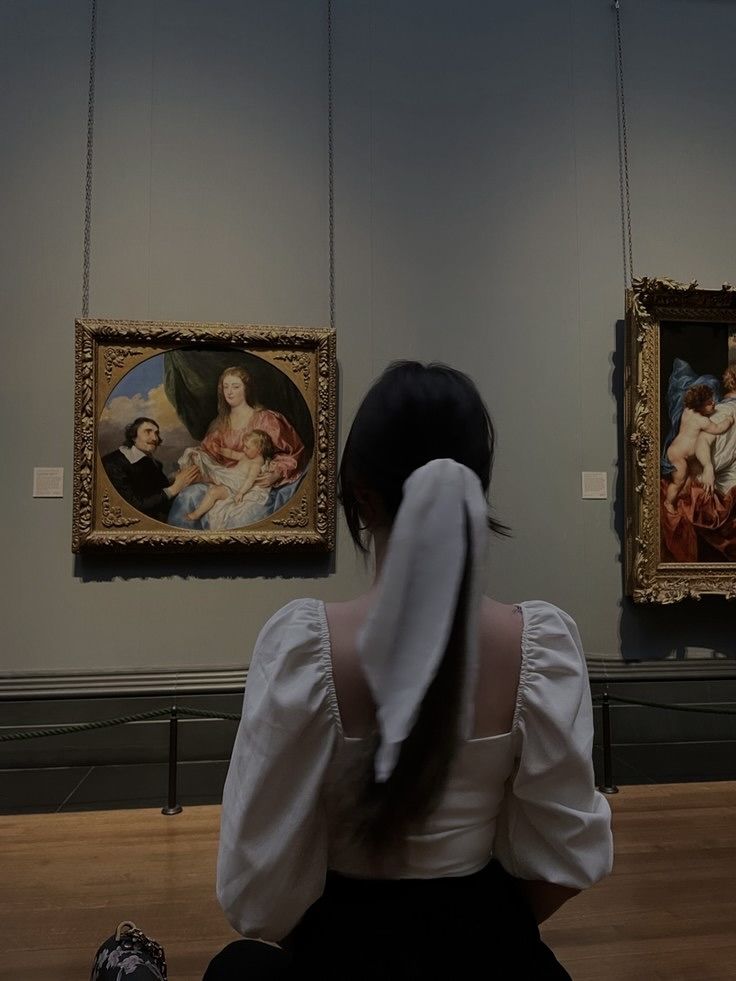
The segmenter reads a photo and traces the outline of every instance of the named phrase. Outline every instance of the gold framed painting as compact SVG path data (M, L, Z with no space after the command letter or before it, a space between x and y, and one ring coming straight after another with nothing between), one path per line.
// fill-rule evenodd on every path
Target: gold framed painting
M75 425L73 551L100 549L148 550L291 549L332 550L335 536L336 426L337 373L334 330L318 328L146 322L85 319L76 321Z
M681 284L669 279L635 279L627 297L625 427L628 443L626 465L626 573L628 593L638 602L669 603L710 593L736 599L736 290L726 283L720 290L700 290L697 283Z

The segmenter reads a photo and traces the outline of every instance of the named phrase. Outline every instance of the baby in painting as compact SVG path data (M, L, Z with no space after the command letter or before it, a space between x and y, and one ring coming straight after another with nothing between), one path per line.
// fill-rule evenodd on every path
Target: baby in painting
M269 488L255 485L257 478L269 471L275 451L271 438L264 430L255 429L243 439L243 456L237 455L238 463L233 467L221 466L200 450L188 450L188 454L197 456L197 464L206 481L213 484L198 507L186 515L188 520L195 522L219 503L230 500L242 510L241 520L246 524L260 519L269 495Z
M694 463L699 464L702 471L698 479L707 490L712 491L714 484L714 470L712 458L712 446L715 436L725 433L733 425L734 417L730 414L721 420L715 421L711 418L717 412L713 390L706 384L699 384L688 388L683 397L684 407L680 423L679 432L668 448L666 455L674 470L666 493L665 506L670 513L675 513L675 505Z

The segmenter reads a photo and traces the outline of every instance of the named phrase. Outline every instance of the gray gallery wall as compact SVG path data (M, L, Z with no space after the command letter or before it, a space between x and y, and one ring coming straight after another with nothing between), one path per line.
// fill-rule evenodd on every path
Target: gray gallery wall
M515 529L514 539L493 545L488 585L503 600L544 596L574 613L591 655L660 658L675 648L733 650L731 609L722 600L661 611L622 607L620 552L619 400L623 291L614 61L614 18L609 0L334 1L336 327L340 368L341 436L369 380L394 358L443 359L473 374L490 405L500 433L494 496L498 515ZM73 420L73 322L80 315L89 37L88 0L0 0L0 264L2 335L0 403L4 422L2 644L0 671L8 673L167 669L243 665L263 619L295 595L343 598L367 581L342 526L334 560L232 557L74 559L70 551ZM317 0L98 0L90 314L117 318L325 325L328 319L327 3ZM736 224L733 219L736 136L732 127L736 3L713 0L623 0L636 271L717 285L736 276ZM64 500L32 500L32 467L64 466ZM613 495L607 502L580 500L580 471L606 470Z

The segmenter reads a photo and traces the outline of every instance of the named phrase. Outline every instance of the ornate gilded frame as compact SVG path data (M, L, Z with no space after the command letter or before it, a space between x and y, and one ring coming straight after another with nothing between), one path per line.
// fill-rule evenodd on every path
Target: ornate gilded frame
M74 552L103 549L172 551L293 549L326 551L335 548L337 384L336 342L334 329L316 328L84 319L76 321L75 374L74 480L72 548ZM292 499L270 516L245 528L221 531L176 528L141 513L116 492L102 464L98 444L98 422L108 396L131 368L151 357L174 349L223 351L229 349L262 359L288 377L304 398L313 424L314 448L303 480Z
M625 376L625 429L627 445L625 465L625 561L627 592L636 602L665 604L709 594L720 595L730 599L736 598L736 563L674 562L661 560L660 471L661 436L660 429L660 397L665 380L660 379L660 348L662 323L687 322L702 324L736 324L736 289L725 283L720 290L699 290L697 282L683 284L667 279L636 278L627 294Z

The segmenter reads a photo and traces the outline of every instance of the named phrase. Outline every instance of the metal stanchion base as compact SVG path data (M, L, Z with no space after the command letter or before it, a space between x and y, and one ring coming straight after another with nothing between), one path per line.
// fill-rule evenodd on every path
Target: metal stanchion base
M597 789L602 793L607 795L611 795L619 793L619 787L615 786L599 786Z
M181 805L177 805L173 807L166 807L162 808L161 813L164 815L175 815L181 813L183 809Z

